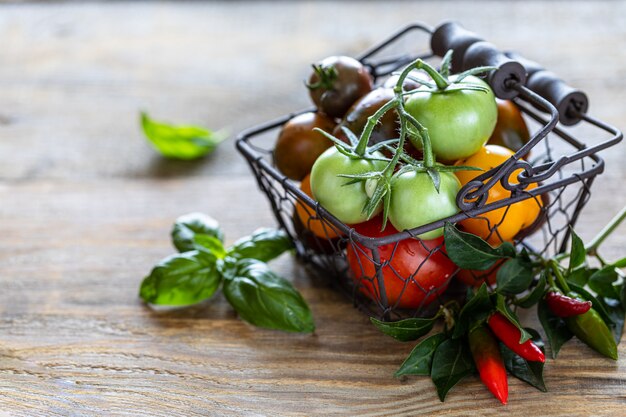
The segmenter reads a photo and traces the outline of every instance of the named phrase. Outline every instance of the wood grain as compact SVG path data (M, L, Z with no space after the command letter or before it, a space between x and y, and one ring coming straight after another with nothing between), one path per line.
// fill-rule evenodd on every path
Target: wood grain
M440 402L427 378L394 379L392 375L412 347L381 336L343 297L312 276L292 258L283 255L272 267L292 280L312 306L318 327L314 335L304 336L255 329L239 321L221 296L191 309L157 313L145 308L137 298L138 283L156 261L171 252L167 236L174 217L190 211L204 211L220 219L229 243L260 226L274 225L268 206L230 142L222 145L214 155L198 163L163 161L142 140L136 120L140 108L159 118L230 128L232 132L309 104L301 84L311 61L333 53L356 53L415 18L432 24L454 17L503 48L516 49L547 66L590 95L594 115L623 127L626 119L626 2L470 2L310 2L122 3L0 4L0 406L0 416L64 416L105 415L138 416L262 415L613 416L626 415L626 360L614 362L599 357L582 344L572 341L546 368L547 395L511 378L510 405L500 407L476 378L468 378L451 391L445 403ZM607 171L594 185L594 194L578 226L586 239L626 203L623 193L625 146L606 153ZM626 229L621 228L603 250L609 260L624 253ZM626 356L625 344L620 345L620 356ZM523 320L535 323L533 314Z

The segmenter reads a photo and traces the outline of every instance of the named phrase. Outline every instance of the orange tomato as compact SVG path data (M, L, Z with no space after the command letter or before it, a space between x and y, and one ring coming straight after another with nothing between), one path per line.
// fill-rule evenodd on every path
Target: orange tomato
M296 213L303 226L317 236L322 238L333 239L343 235L343 233L337 229L331 224L318 217L314 209L303 202L298 200L295 205ZM312 199L312 195L310 181L310 173L304 177L301 183L300 189Z
M531 225L539 215L541 208L541 198L532 198L481 214L474 218L467 219L459 222L459 226L466 231L482 238L492 245L498 245L504 242L512 242L514 238L522 229ZM510 149L496 145L487 145L473 155L465 159L457 161L455 165L460 165L477 167L486 171L496 167L504 162L514 154ZM511 193L498 182L490 189L485 205L510 197ZM466 184L482 173L481 171L468 171L455 172L462 185ZM510 179L511 183L516 183L516 178L523 170L519 169L514 172ZM531 184L527 189L536 188L537 184Z

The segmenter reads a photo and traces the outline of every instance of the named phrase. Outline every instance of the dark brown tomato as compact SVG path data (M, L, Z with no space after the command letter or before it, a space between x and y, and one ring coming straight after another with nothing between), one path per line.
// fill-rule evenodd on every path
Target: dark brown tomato
M288 178L299 181L303 179L310 171L316 159L327 149L332 146L332 142L318 132L312 130L318 128L331 133L335 126L334 121L323 114L308 112L294 117L284 125L280 133L274 149L274 161L277 168Z
M508 148L516 152L518 150L530 140L530 134L527 126L518 107L512 101L497 99L498 118L495 128L487 144L501 145ZM527 154L522 156L527 157Z
M349 110L340 124L335 129L334 134L343 140L347 141L341 127L345 126L358 137L360 136L365 127L368 118L394 97L393 90L388 88L377 88L358 100ZM369 141L369 146L380 142L398 137L398 130L399 126L397 112L394 110L390 110L381 118L379 123L375 127Z
M406 77L403 83L403 91L411 91L419 88L422 84L418 82L415 78L419 79L423 78L428 81L428 77L420 71L412 71L410 74L412 78ZM383 84L383 87L393 89L396 85L399 79L399 75L395 74L389 77Z
M360 62L353 58L344 56L331 56L313 65L314 71L310 76L307 86L312 100L320 111L332 117L342 118L355 101L373 89L372 78L369 72Z

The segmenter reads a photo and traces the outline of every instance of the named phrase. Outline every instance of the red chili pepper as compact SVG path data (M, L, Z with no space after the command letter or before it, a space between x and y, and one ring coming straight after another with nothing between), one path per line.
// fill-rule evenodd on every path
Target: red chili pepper
M488 321L489 326L499 340L500 340L510 349L521 357L529 361L534 361L545 362L545 356L541 349L530 340L528 340L520 344L521 333L519 329L500 313L497 312L492 314Z
M591 309L592 305L591 301L582 301L559 293L554 291L549 291L545 298L547 305L552 312L557 316L565 318L566 317L578 316L587 312Z
M469 343L472 354L481 379L485 385L496 398L503 404L507 404L508 398L508 384L506 370L499 348L497 341L487 327L481 325L470 332L469 337Z

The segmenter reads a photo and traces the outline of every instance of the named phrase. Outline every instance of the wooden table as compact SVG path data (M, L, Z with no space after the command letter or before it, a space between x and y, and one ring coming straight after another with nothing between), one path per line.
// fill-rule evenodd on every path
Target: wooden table
M428 378L393 379L392 374L413 346L382 337L344 297L312 279L291 257L281 257L272 267L293 281L311 305L317 324L316 334L302 336L255 329L238 320L221 295L197 308L158 314L143 306L137 296L139 282L157 260L172 252L167 236L173 219L189 211L204 211L221 220L229 243L261 226L275 225L268 206L230 140L212 156L195 164L162 160L145 142L138 127L138 110L145 109L160 119L230 128L232 132L309 104L302 83L310 62L333 53L355 54L414 18L435 24L447 18L457 18L501 47L520 50L590 94L592 114L626 128L626 3L622 2L447 2L311 3L121 3L3 4L0 8L0 416L123 415L193 416L198 415L479 415L626 416L626 344L622 343L618 363L603 359L578 342L567 344L557 361L549 361L545 371L548 395L511 378L510 405L501 407L476 378L467 378L441 404ZM582 237L589 238L625 203L625 146L606 152L607 172L595 182L593 196L578 225ZM612 259L624 253L624 227L605 245L605 256Z

